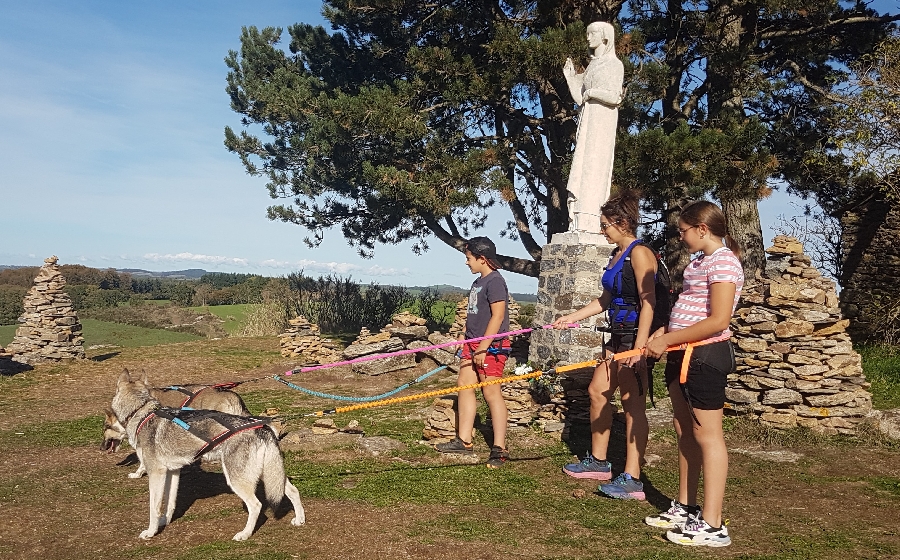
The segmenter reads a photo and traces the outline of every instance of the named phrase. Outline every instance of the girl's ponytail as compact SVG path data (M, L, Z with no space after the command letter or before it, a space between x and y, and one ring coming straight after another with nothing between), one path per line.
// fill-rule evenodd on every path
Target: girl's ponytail
M742 253L741 248L738 242L728 234L726 233L723 238L723 242L728 249L732 251L737 258L740 259Z

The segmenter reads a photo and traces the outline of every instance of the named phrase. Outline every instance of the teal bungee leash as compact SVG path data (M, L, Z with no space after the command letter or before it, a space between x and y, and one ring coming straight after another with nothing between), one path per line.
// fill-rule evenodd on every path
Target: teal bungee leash
M272 379L280 382L291 388L313 396L334 400L356 402L368 402L383 399L400 392L447 368L449 366L443 365L428 372L418 377L412 381L406 383L388 392L378 395L363 397L356 397L337 395L320 392L298 386L284 379L277 375L273 375Z

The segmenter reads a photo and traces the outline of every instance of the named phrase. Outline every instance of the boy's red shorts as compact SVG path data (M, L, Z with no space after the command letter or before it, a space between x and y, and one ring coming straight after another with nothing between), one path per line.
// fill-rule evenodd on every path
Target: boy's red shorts
M510 350L510 343L509 339L505 339L500 342L494 342L485 355L484 365L483 369L475 367L476 373L488 377L498 377L502 376L504 367ZM478 343L465 343L462 348L462 353L461 358L463 362L472 360L473 354L478 350Z

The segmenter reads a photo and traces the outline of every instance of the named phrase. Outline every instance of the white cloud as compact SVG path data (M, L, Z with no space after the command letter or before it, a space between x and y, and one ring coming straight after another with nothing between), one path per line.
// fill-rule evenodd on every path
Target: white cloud
M200 263L210 265L227 265L245 267L250 266L250 262L246 259L233 257L197 254L183 252L175 254L168 254L148 253L143 255L143 259L156 263L168 263L181 262Z

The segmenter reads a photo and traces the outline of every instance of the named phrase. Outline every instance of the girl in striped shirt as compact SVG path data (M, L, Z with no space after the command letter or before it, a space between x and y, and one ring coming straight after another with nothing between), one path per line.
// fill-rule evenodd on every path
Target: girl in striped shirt
M727 234L726 219L720 208L711 202L697 201L684 208L679 217L678 228L682 241L692 253L700 253L685 268L682 292L673 308L668 327L655 333L648 342L645 352L649 357L659 357L668 347L691 344L692 348L686 370L686 383L681 374L686 350L668 352L665 376L672 403L679 450L679 494L669 510L646 518L646 524L668 529L667 538L679 544L698 546L728 546L731 541L722 519L722 507L728 467L728 459L722 424L727 375L735 369L734 353L731 343L729 325L744 282L743 270L739 260L740 252L736 242ZM704 503L702 509L697 505L697 493L701 469L704 477Z

